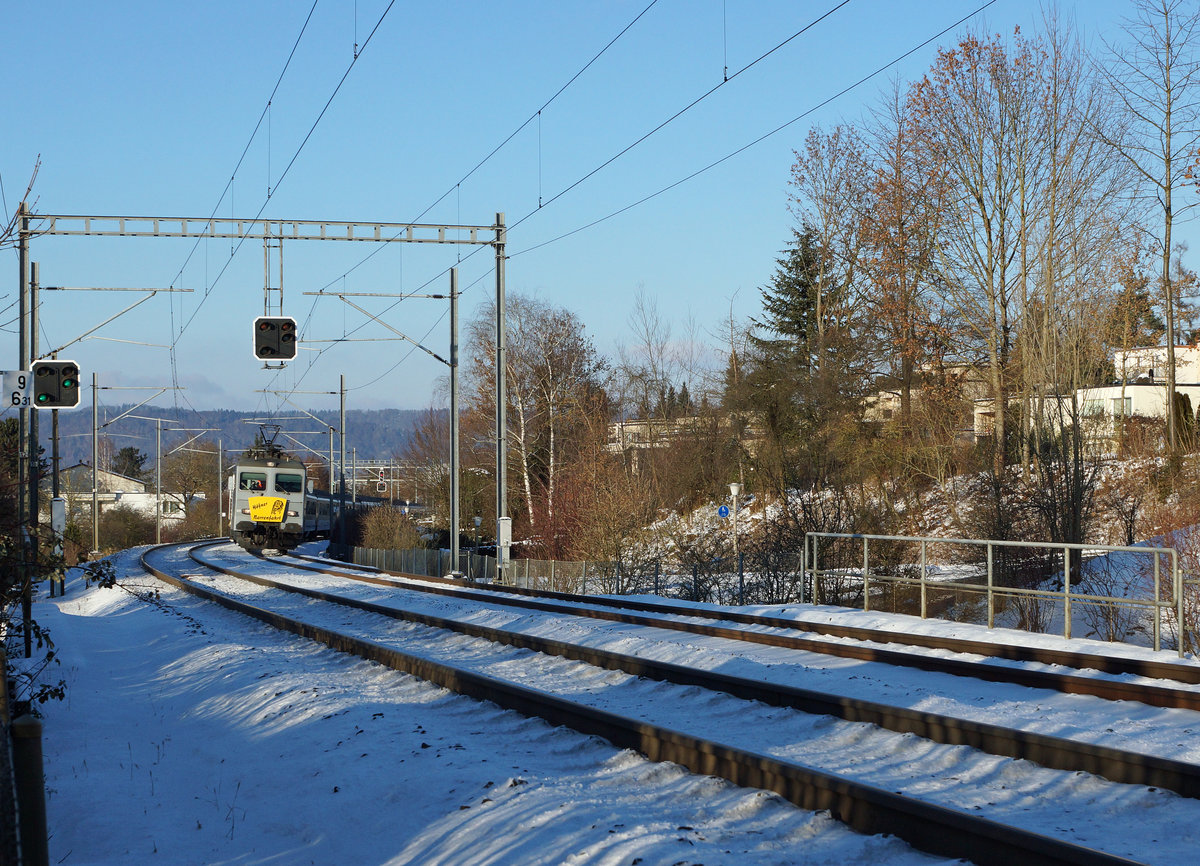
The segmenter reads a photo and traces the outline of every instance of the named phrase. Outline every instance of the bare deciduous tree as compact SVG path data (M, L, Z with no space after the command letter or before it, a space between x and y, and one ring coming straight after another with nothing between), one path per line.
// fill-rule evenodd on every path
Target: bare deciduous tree
M1006 415L1011 391L1014 332L1018 321L1021 271L1019 266L1021 166L1030 167L1037 159L1031 151L1035 137L1027 127L1035 117L1030 69L1034 62L1032 48L1018 35L1011 53L998 36L986 41L969 34L953 49L941 50L931 72L915 87L912 102L917 133L916 145L926 166L939 166L954 194L945 196L936 274L961 323L964 355L982 357L989 373L993 419L993 473L1002 477L1009 431Z
M1200 101L1195 90L1200 83L1200 59L1196 51L1197 28L1200 24L1200 8L1184 0L1135 0L1135 15L1125 23L1129 44L1109 45L1109 58L1101 69L1129 121L1121 138L1110 137L1108 143L1132 166L1141 179L1139 199L1147 211L1161 215L1161 229L1150 233L1161 263L1159 288L1167 326L1167 406L1173 405L1175 389L1176 294L1172 286L1173 225L1196 205L1194 199L1180 206L1174 193L1187 187L1200 143ZM1167 412L1167 436L1170 453L1175 454L1179 443L1173 413Z
M510 293L508 300L506 392L509 400L510 456L521 493L521 513L529 533L550 551L558 546L556 498L564 459L575 448L576 435L592 428L582 423L586 414L599 411L607 422L608 402L604 392L606 365L595 350L580 320L571 312L537 299ZM470 393L470 414L494 418L494 307L488 305L468 328L468 342Z
M942 200L946 192L940 171L919 162L911 110L897 83L889 94L878 116L875 130L870 205L864 215L863 226L865 253L861 263L874 290L870 303L879 332L891 352L890 367L900 393L900 428L907 437L912 431L912 396L921 363L944 353L946 342L940 328L940 304L932 280Z

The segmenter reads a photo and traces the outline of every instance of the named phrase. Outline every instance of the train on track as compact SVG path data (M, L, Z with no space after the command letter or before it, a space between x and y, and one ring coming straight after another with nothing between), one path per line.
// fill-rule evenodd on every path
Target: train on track
M228 480L230 528L231 539L246 550L257 553L269 549L287 552L306 540L330 536L333 509L329 492L313 490L304 463L290 456L274 443L275 437L264 430L262 441L254 446L239 460Z

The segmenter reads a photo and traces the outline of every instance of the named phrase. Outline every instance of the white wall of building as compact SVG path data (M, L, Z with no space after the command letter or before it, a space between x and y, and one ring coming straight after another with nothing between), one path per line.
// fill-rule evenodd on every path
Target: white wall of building
M1167 347L1140 347L1125 351L1117 351L1114 361L1116 376L1130 382L1143 378L1158 384L1166 383L1167 359ZM1176 346L1175 350L1176 372L1175 378L1176 384L1195 385L1200 383L1200 346Z

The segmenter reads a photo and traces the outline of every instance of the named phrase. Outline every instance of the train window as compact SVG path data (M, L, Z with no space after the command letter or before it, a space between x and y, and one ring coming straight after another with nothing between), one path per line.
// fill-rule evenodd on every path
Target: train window
M275 475L275 490L279 492L296 493L302 492L303 486L303 476L300 474L279 472Z
M256 491L263 491L266 487L266 474L262 472L242 472L240 475L239 488L243 490Z

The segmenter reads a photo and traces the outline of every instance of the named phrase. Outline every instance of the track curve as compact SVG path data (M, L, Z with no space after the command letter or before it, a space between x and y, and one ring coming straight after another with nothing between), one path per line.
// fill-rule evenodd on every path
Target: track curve
M1132 861L1033 834L953 810L949 810L806 767L608 713L508 683L500 683L477 674L336 633L216 593L178 575L170 575L152 565L147 557L147 568L174 585L287 630L414 674L467 694L608 739L616 745L635 748L655 760L671 760L697 772L719 775L739 784L777 791L804 808L828 809L851 826L866 832L890 832L924 850L987 862L1123 863Z

